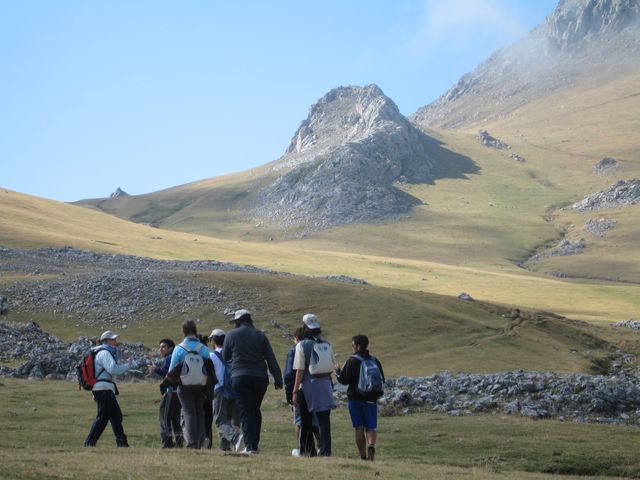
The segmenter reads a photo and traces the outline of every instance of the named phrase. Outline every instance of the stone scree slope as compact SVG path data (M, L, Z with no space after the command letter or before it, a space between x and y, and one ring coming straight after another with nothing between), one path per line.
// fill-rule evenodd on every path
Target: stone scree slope
M277 180L260 191L250 212L256 221L273 224L285 229L301 229L307 232L313 232L337 225L393 217L405 213L420 201L397 188L394 183L426 183L432 180L433 161L428 157L428 147L433 140L415 127L400 113L396 105L375 85L364 87L340 87L332 90L311 107L308 118L302 122L285 153L272 167L273 172L284 172Z

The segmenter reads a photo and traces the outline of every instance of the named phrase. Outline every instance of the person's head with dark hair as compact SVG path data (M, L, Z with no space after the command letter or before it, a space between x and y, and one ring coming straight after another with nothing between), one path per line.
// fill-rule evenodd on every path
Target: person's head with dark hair
M225 336L226 336L225 332L221 329L214 329L208 339L214 343L216 347L223 347Z
M304 338L304 327L299 327L294 331L293 336L294 342L297 343Z
M251 314L248 310L244 309L239 309L234 314L234 318L229 321L230 323L234 323L238 326L243 323L247 323L253 326L253 322L252 319Z
M188 319L182 322L182 330L184 335L187 336L197 336L197 326L195 321L191 319Z
M175 347L175 344L173 340L166 338L164 338L159 341L159 350L162 357L167 357L165 356L170 355Z
M359 334L352 337L352 346L356 352L362 352L368 350L369 340L367 336L362 334Z

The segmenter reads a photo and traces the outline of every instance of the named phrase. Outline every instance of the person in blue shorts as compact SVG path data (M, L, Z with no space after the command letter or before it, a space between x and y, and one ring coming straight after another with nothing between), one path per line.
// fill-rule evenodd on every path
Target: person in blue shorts
M377 400L382 395L382 391L360 392L358 386L360 381L361 363L364 359L373 359L378 367L382 383L384 383L384 375L381 363L376 358L371 356L368 349L369 340L366 335L359 334L352 337L352 347L354 354L347 360L342 368L336 368L336 375L338 382L348 386L347 393L349 410L353 426L355 430L355 440L361 459L373 461L375 456L377 436Z

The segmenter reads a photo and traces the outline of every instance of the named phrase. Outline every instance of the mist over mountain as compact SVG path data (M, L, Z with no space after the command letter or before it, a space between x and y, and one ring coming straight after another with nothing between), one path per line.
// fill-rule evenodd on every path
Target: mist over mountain
M561 0L556 9L545 21L522 40L510 47L499 50L474 70L460 78L457 83L434 102L417 110L410 118L414 123L427 127L462 128L477 123L505 117L516 109L561 88L579 83L596 84L626 73L640 71L640 6L637 0Z
M341 224L392 217L406 212L420 201L395 187L393 182L422 183L431 181L434 163L426 149L433 140L411 124L399 111L397 106L375 84L364 87L349 86L333 89L312 106L308 115L294 135L284 155L271 167L274 172L286 171L275 182L260 191L251 210L255 219L286 228L303 228L314 231Z

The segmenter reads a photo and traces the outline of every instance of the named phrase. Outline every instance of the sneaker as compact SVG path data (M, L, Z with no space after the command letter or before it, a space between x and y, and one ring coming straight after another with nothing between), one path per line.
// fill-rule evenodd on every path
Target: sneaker
M299 448L295 448L293 449L292 450L291 455L294 457L301 457L300 451Z
M370 461L374 461L375 453L375 446L371 445L369 445L367 451L367 459Z
M243 435L244 434L240 433L236 442L235 443L234 448L236 453L240 452L240 449L242 445L243 439ZM246 451L246 448L245 449Z
M252 456L250 455L255 455L259 452L252 450L247 450L247 448L246 448L240 452L239 453L243 455Z

